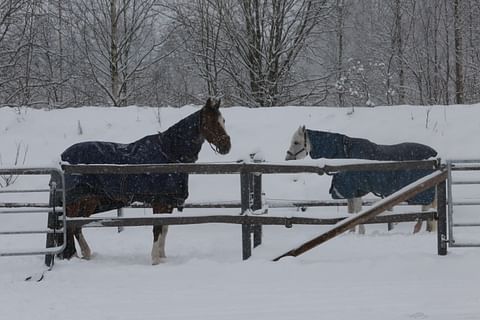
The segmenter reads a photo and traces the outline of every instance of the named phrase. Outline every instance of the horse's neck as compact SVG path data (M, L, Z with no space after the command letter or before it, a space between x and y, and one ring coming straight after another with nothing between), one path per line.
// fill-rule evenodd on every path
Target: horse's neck
M307 132L306 131L304 136L305 142L305 149L308 156L311 153L312 147L309 136Z
M309 153L312 159L325 158L329 158L333 159L340 158L346 158L345 152L344 139L345 136L341 134L312 130L307 129L306 134L307 141L309 141Z
M321 142L322 139L319 139L319 134L322 132L307 129L305 135L306 143L306 147L307 151L311 158L315 159L323 157L323 153Z
M200 111L198 111L183 119L168 129L160 135L160 139L162 140L165 153L168 154L171 161L191 163L196 161L198 158L198 154L204 141L204 139L200 133Z

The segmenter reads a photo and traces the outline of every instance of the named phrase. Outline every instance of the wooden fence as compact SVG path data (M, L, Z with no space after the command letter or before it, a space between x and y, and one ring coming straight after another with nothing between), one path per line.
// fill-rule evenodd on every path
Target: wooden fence
M135 217L109 217L67 218L67 225L74 225L86 227L122 227L129 226L222 223L240 224L242 228L242 255L244 260L250 257L252 248L261 244L262 225L281 225L289 227L295 224L322 225L336 225L325 235L321 235L304 246L289 251L275 260L287 255L296 256L332 238L359 223L385 223L409 221L442 217L445 212L445 203L442 199L446 174L441 168L439 160L425 160L421 161L387 162L375 162L367 161L363 163L318 166L309 165L255 163L206 163L184 164L134 165L62 165L65 174L135 174L158 173L219 174L240 174L241 192L240 201L225 203L211 202L204 204L191 204L190 207L216 208L233 208L240 207L239 215L194 216L176 217L169 216ZM399 197L393 199L387 198L381 201L357 215L349 217L325 219L302 217L293 217L253 216L245 213L262 209L262 174L294 174L298 173L331 174L342 171L385 170L399 170L403 169L428 169L437 170L435 177L402 193ZM439 196L438 213L433 211L377 216L388 208L435 185L440 189ZM440 220L438 231L438 254L446 254L446 224ZM326 205L338 205L338 202L318 201L297 201L284 206L297 206L302 207ZM277 203L277 208L282 205Z

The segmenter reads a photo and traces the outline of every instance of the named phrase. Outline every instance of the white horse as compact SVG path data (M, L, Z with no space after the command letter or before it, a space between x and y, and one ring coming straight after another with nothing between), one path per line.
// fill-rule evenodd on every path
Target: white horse
M358 138L354 138L338 133L319 131L307 129L305 126L300 126L294 133L292 137L289 149L287 150L285 160L299 160L309 156L313 159L323 158L338 159L346 159L350 158L361 159L391 161L422 160L437 156L437 152L430 147L422 144L409 142L392 145L380 145L372 142L366 139ZM347 199L348 213L359 213L362 209L362 201L361 197ZM437 224L432 220L427 220L427 231L431 231L435 230ZM419 219L414 227L414 233L421 231L422 221ZM436 201L434 201L430 205L422 205L422 211L426 211L433 207L436 207ZM363 225L359 225L359 232L362 234L366 233Z

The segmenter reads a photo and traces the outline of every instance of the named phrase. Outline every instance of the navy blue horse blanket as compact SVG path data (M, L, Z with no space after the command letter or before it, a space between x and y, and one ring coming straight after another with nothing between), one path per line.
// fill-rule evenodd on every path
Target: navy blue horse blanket
M147 136L128 144L95 141L78 143L65 150L61 155L62 160L71 164L156 164L180 162L195 162L204 140L199 134L200 113L196 112L162 133ZM121 207L136 201L146 203L160 202L175 207L181 207L188 196L188 174L182 173L171 173L167 174L103 174L65 175L67 205L87 195L104 196L109 202L109 206L102 208L97 208L96 213Z
M363 138L353 138L342 134L311 130L306 129L306 134L311 145L310 156L315 159L320 158L349 158L385 161L396 161L421 160L434 157L438 154L434 149L426 145L409 142L391 145L380 145ZM409 170L381 171L360 171L340 172L333 175L330 192L333 199L349 199L366 195L370 192L381 197L386 197L409 184L433 172L432 170L407 169ZM435 196L435 189L432 188L406 201L410 204L425 205L432 203Z
M427 159L431 157L435 157L438 153L432 148L422 144L409 142L391 145L383 145L377 144L366 139L350 137L342 134L307 129L306 132L311 146L310 155L313 159L323 158L338 159L348 159L346 158L377 160L382 161L395 161L418 160Z
M376 171L352 171L340 172L333 175L330 192L333 199L349 199L364 196L370 192L382 198L390 195L409 184L414 182L427 175L433 172L433 170L421 169L413 170ZM435 189L431 188L407 200L407 203L415 205L427 205L432 203L435 197Z

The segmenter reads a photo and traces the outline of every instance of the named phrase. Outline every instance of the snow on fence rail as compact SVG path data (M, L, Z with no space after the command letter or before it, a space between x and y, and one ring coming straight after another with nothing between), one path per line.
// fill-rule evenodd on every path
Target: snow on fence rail
M333 165L305 165L287 164L253 163L246 162L236 163L206 163L184 164L136 165L70 165L66 164L62 166L65 173L72 174L130 174L153 173L166 173L177 172L193 174L241 174L241 199L240 203L241 213L237 216L171 217L114 218L109 218L105 220L101 218L81 218L69 219L68 223L86 226L130 226L134 225L173 224L226 223L242 224L242 245L243 258L247 259L251 254L251 237L253 233L253 247L261 244L261 225L281 225L290 226L294 224L335 224L344 219L318 219L298 217L294 218L255 216L243 215L249 210L253 211L261 209L262 204L261 193L261 174L284 174L301 173L330 174L342 171L421 169L438 169L440 165L439 160L421 160L419 161L385 162L375 161L367 161L360 163ZM365 223L379 223L405 221L411 221L432 218L437 212L424 212L381 216ZM210 203L210 207L221 207L220 204Z
M186 203L185 207L196 208L241 208L240 214L235 216L218 215L214 216L165 217L160 216L148 217L140 217L66 218L65 224L89 227L118 227L163 224L231 223L242 225L242 249L243 259L247 259L251 255L252 245L252 234L254 247L261 243L262 225L283 225L289 227L295 224L327 225L341 224L344 219L351 221L352 218L344 218L323 219L303 217L292 217L252 216L245 213L262 209L262 196L261 181L262 174L284 174L301 173L330 174L342 171L421 169L430 169L435 170L441 168L439 160L422 160L418 161L389 162L367 161L360 163L333 165L307 165L285 164L255 163L244 162L238 163L215 163L136 165L62 165L63 174L134 174L179 172L193 174L240 174L241 188L241 200L228 202ZM367 219L361 219L362 223L381 223L411 221L419 219L428 219L436 216L438 212L430 211L386 215ZM293 201L283 204L278 201L271 201L272 207L297 207L320 206L345 205L343 201ZM446 235L439 225L439 255L447 252L443 245ZM0 173L28 173L29 168L15 169L0 169ZM7 203L0 203L0 208L19 207L23 204ZM47 236L47 247L54 246L55 242ZM57 220L52 214L49 218L49 228L53 226L52 222ZM146 207L134 203L131 207ZM48 257L53 263L53 255ZM375 211L375 216L381 212Z
M359 171L382 170L421 169L437 169L439 165L439 160L420 160L418 161L401 161L397 162L377 161L366 161L361 163L334 165L297 165L265 163L250 163L246 162L236 163L192 163L149 164L133 165L117 165L91 164L85 165L79 164L75 165L63 164L62 168L66 174L134 174L157 173L170 173L174 172L178 173L201 174L239 174L243 173L258 174L280 174L303 173L330 174L342 171Z

